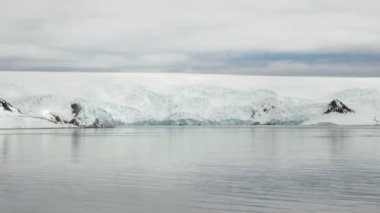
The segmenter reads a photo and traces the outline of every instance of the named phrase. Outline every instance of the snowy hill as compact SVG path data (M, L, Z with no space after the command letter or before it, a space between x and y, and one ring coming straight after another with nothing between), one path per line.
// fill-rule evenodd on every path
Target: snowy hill
M91 125L97 120L107 125L218 125L283 124L306 125L330 123L350 125L359 124L372 125L376 124L375 117L380 118L380 79L374 78L368 78L278 77L222 75L184 74L87 73L17 72L0 72L0 96L27 115L57 122L56 116L65 121L70 121L74 118L72 104L79 104L83 108L78 116L82 125ZM355 112L343 114L331 113L325 115L326 108L333 99L338 99ZM29 127L45 127L44 125L28 123L24 124L20 120L18 126Z
M49 120L42 117L36 117L32 116L22 113L19 109L15 108L12 104L5 100L0 98L0 128L37 128L35 127L42 128L67 127L72 127L72 125L64 124L57 124Z

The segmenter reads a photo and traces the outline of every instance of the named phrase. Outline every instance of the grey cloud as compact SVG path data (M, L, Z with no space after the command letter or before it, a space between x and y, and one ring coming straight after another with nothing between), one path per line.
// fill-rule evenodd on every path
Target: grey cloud
M321 75L380 76L380 71L377 67L380 51L380 13L380 2L372 0L359 1L325 0L306 1L302 0L265 1L249 0L196 0L192 1L150 0L133 1L129 0L69 0L65 1L51 0L2 0L0 23L0 70L90 71L139 72L181 72L226 73L272 75Z

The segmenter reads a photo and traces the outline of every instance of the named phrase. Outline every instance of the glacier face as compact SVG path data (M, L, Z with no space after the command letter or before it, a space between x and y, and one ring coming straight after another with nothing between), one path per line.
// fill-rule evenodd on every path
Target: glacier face
M176 93L169 94L159 93L139 86L127 91L122 90L116 91L124 95L118 95L117 101L104 101L82 97L74 98L62 96L49 95L27 96L13 99L13 103L29 114L49 117L51 113L60 115L64 118L71 117L71 112L70 105L73 103L80 103L83 107L83 117L85 121L90 122L97 118L101 119L105 124L112 125L211 125L222 124L226 125L245 124L249 124L253 123L250 114L252 110L252 104L255 99L259 100L265 97L274 95L275 93L268 91L263 91L245 92L224 88L204 86L176 88Z
M348 124L376 124L374 117L380 118L380 79L318 78L241 76L189 74L151 74L61 73L21 72L0 72L0 97L9 101L26 114L44 118L51 119L51 114L58 115L64 119L72 118L71 104L78 103L84 108L81 117L85 124L90 124L98 119L107 125L238 125L263 124L288 124L292 125L325 123ZM357 112L353 115L323 115L324 108L334 99L338 99Z

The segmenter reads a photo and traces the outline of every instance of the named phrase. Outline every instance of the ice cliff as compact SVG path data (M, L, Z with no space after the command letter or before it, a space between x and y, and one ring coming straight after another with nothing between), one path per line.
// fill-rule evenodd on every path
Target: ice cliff
M106 73L55 73L33 72L0 72L0 96L8 101L0 101L1 107L0 128L8 128L12 116L10 111L6 111L3 102L11 109L15 119L13 127L40 127L70 124L76 126L160 125L249 125L258 124L281 125L311 125L328 123L346 125L376 125L375 117L380 118L380 79L375 78L367 79L360 78L280 77L186 74L164 74ZM27 115L41 121L40 123L21 121L19 117ZM23 113L16 116L18 108ZM41 125L42 120L49 125ZM5 113L8 121L4 122Z

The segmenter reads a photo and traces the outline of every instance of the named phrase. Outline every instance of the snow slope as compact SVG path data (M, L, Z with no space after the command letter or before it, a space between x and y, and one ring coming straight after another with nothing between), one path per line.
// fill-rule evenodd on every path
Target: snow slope
M56 128L69 127L73 127L72 125L58 124L48 121L44 119L31 117L26 115L18 114L14 114L7 112L0 111L0 129L9 128Z
M57 124L49 120L42 117L36 117L25 114L18 109L13 106L8 102L7 101L0 98L0 129L3 128L31 128L36 127L43 128L66 127L70 127L73 125L63 124Z
M380 120L380 79L376 78L281 77L223 75L151 73L74 73L52 72L0 72L0 98L7 100L23 112L29 115L51 119L51 113L67 119L72 115L70 105L77 102L83 106L82 118L84 123L90 124L97 118L109 125L224 125L247 124L303 124L307 125L331 123L346 125L376 125L375 116ZM334 99L338 99L356 112L343 115L338 113L328 114L323 114L325 107ZM29 123L24 125L22 121L14 121L20 126L43 127L42 124ZM263 107L273 106L272 110L266 113Z

